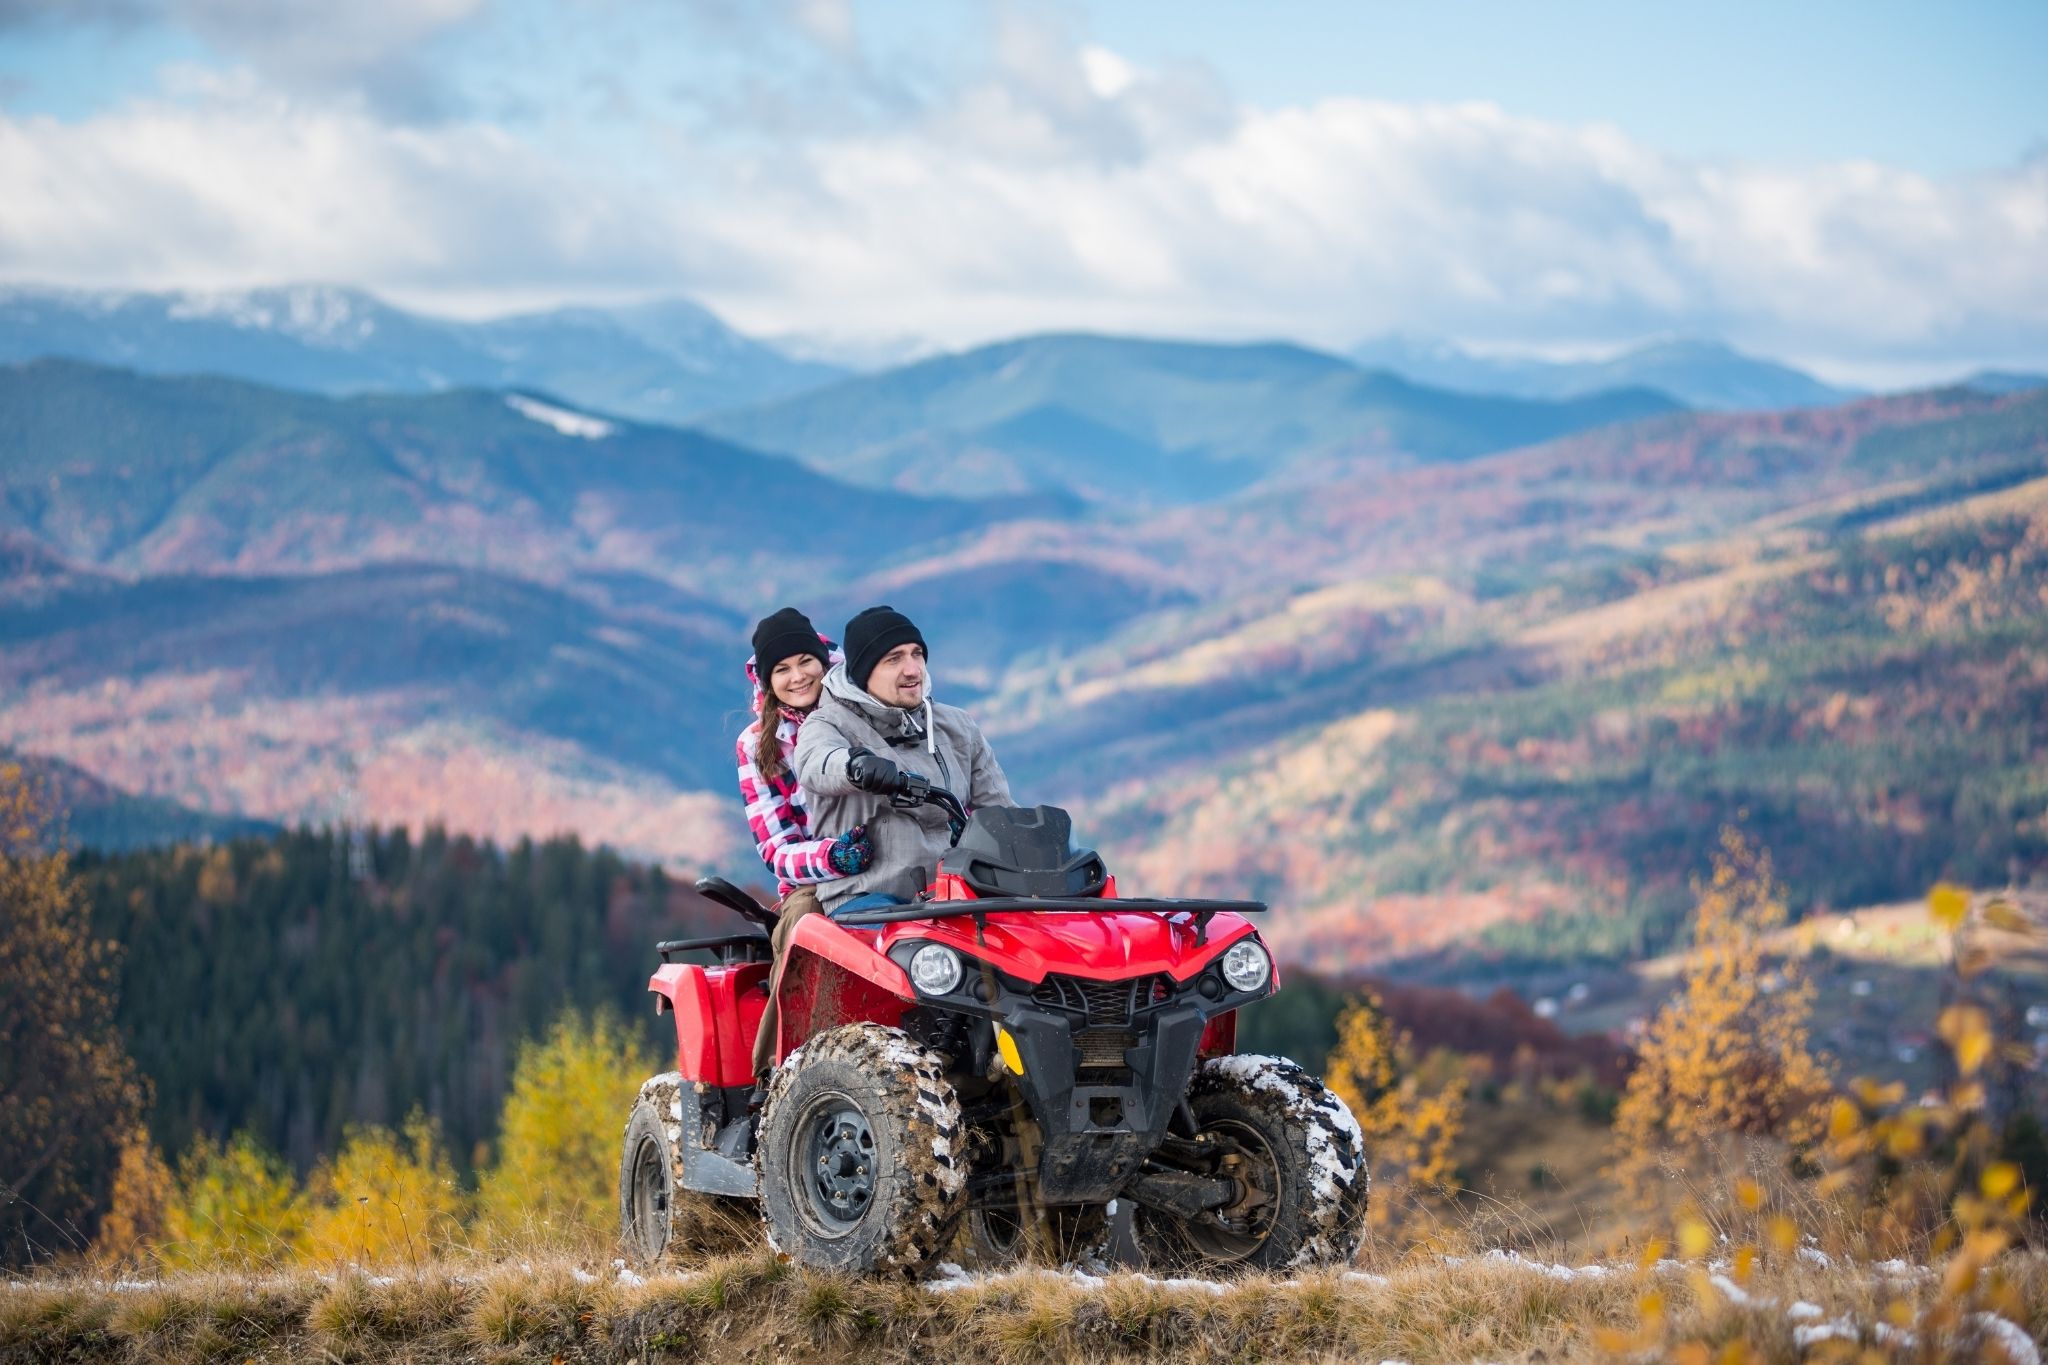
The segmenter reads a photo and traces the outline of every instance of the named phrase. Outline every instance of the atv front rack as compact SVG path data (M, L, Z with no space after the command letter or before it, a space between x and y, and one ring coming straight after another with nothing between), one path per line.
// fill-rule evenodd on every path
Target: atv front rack
M1185 913L1194 915L1197 946L1205 944L1209 920L1218 913L1249 914L1265 912L1270 908L1263 902L1154 898L1070 898L992 897L969 900L919 901L897 906L879 907L830 917L843 927L873 927L906 921L972 917L981 928L987 915L1002 913L1150 913L1164 916Z

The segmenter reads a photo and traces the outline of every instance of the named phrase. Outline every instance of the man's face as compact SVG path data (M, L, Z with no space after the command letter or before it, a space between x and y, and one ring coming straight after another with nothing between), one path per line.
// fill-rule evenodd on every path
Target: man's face
M908 709L921 705L926 679L925 652L922 645L912 642L895 647L875 666L867 682L867 690L871 696L887 705Z

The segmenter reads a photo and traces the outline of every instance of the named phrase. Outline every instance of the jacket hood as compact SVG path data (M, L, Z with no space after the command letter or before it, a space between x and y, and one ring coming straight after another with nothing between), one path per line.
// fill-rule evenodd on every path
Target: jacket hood
M756 660L750 652L745 664L745 672L750 684L750 694L749 701L751 714L758 716L765 691L765 684L758 674ZM826 648L828 659L828 686L830 671L843 671L844 659L842 652L834 641L820 633L819 639ZM787 708L781 708L785 715L795 715Z
M935 752L935 739L931 677L928 664L921 706L907 710L881 702L851 679L843 660L836 657L825 678L824 692L856 709L884 736L901 737L921 742L928 751Z

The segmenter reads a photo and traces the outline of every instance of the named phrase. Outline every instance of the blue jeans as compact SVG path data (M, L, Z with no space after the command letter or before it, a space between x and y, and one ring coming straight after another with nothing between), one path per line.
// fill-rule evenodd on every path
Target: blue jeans
M829 913L832 918L855 912L907 904L903 898L883 892L869 892L854 897L832 909Z

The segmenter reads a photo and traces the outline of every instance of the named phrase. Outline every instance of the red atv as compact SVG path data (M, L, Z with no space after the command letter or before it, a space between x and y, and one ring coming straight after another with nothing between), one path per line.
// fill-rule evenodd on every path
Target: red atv
M765 1005L770 953L765 932L665 942L650 988L677 1023L677 1071L646 1082L626 1130L619 1188L624 1239L649 1258L692 1233L691 1215L721 1201L757 1200L772 1244L803 1266L931 1273L966 1226L968 1253L998 1264L1034 1244L1073 1255L1102 1249L1111 1200L1132 1206L1132 1235L1149 1261L1174 1267L1224 1263L1267 1269L1348 1262L1362 1239L1368 1182L1362 1135L1342 1101L1291 1060L1234 1054L1235 1011L1278 990L1273 962L1245 914L1266 908L1255 902L1121 898L1099 855L1070 846L1070 817L1060 808L979 808L968 818L953 794L906 773L898 804L936 804L948 814L954 843L917 901L806 917L793 930L782 981L775 1071L760 1112L751 1112L750 1047ZM707 878L697 889L766 929L775 917L729 883ZM670 963L671 955L709 949L716 965Z

